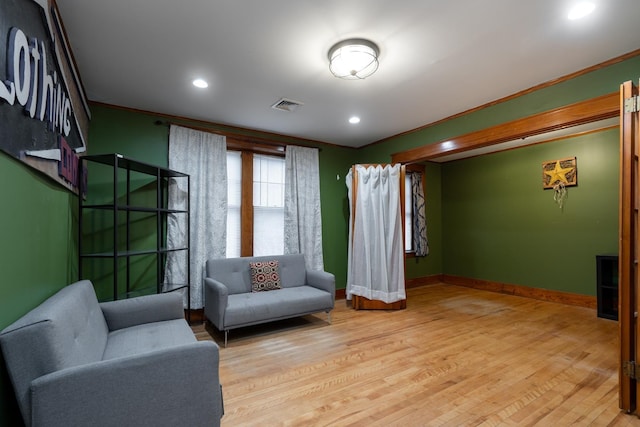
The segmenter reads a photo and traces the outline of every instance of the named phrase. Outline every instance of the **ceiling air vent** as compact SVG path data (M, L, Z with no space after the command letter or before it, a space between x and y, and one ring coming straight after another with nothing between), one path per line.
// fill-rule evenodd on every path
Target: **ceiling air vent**
M289 99L285 98L281 99L271 106L271 108L288 112L292 112L296 110L298 107L303 105L303 103Z

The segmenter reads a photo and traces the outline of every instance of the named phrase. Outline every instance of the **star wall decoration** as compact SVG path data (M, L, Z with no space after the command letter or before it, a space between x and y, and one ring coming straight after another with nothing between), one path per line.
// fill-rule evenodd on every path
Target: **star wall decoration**
M573 157L551 161L547 161L542 163L543 188L547 189L552 188L558 184L566 186L573 186L577 185L577 164L576 157Z

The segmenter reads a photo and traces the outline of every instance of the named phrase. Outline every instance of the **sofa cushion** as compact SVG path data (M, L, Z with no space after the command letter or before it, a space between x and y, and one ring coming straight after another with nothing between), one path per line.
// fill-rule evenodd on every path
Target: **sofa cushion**
M268 261L260 261L250 262L249 265L251 272L252 292L260 292L273 290L281 288L279 269L279 264L277 260L272 260Z
M250 273L247 260L243 258L231 258L227 259L211 259L206 262L206 276L216 280L224 284L227 288L230 295L240 293L251 292L251 282Z
M235 327L261 323L265 321L277 320L293 316L333 309L333 303L331 294L310 286L305 285L289 288L284 288L268 292L248 293L229 295L227 308L225 314L225 327L230 329Z
M302 254L290 254L286 255L282 255L275 258L279 261L280 274L281 278L281 284L282 288L296 287L307 283L306 278L306 271L304 255Z
M166 349L167 348L195 342L197 341L192 331L184 319L176 319L172 320L142 324L110 332L108 336L108 340L103 357L104 360L135 355L156 350Z

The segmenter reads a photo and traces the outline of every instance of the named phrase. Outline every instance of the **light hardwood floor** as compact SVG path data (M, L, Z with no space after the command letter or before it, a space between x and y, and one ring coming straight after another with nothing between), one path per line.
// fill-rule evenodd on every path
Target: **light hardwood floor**
M230 332L229 346L221 349L220 375L224 394L225 414L222 426L470 426L529 425L552 426L638 426L640 421L635 415L626 415L618 409L617 378L617 322L598 318L594 310L442 284L409 289L407 309L399 311L356 311L347 307L345 300L338 300L329 325L324 313ZM193 326L198 339L213 339L220 344L223 336L210 326Z

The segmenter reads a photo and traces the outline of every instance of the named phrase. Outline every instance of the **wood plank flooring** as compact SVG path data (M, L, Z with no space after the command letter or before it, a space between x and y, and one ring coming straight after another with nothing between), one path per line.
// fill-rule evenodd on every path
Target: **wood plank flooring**
M621 413L618 408L617 363L618 353L617 322L598 318L594 310L443 284L408 289L407 309L399 311L356 311L347 307L345 300L338 300L329 325L324 313L229 332L229 346L221 349L220 375L224 393L225 413L221 426L533 426L640 426L637 416ZM193 326L199 340L213 339L222 345L223 337L212 326Z

